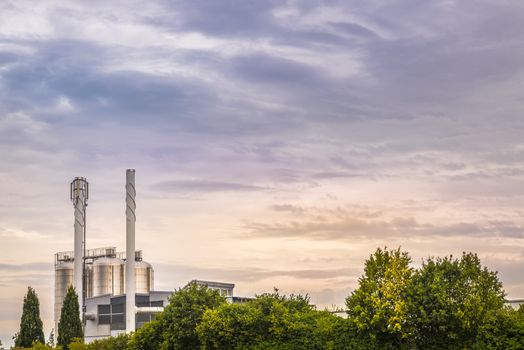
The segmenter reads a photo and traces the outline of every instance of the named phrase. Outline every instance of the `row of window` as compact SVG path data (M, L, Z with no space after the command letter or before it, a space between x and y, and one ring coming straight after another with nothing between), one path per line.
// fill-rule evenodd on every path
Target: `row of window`
M111 300L111 304L103 304L97 305L98 323L100 325L110 325L111 330L125 330L125 303L121 303L126 300L123 298L115 298ZM150 301L148 297L141 297L136 299L136 307L163 307L164 303L162 300L158 301ZM155 314L149 313L141 313L136 315L136 323L137 327L141 327L145 323L154 320Z

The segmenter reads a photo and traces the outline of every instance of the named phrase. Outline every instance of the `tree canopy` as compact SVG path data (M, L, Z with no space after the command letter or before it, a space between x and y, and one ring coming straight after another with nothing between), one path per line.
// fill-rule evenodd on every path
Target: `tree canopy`
M196 330L197 325L199 324L205 311L209 309L215 308L226 302L224 297L220 296L218 291L210 289L204 286L191 283L186 286L176 291L169 299L169 303L161 314L156 317L154 321L137 331L135 336L131 342L131 348L143 350L154 349L200 349L200 344Z
M407 328L408 308L406 296L410 285L413 269L409 266L411 259L407 253L399 249L391 250L378 248L365 263L364 274L359 280L359 287L346 299L346 303L349 323L372 344L384 349L398 349L404 344L409 332Z
M280 295L276 290L274 293L263 294L244 304L224 304L215 309L207 310L197 328L198 335L203 349L334 349L339 339L335 333L342 331L344 320L326 311L320 312L310 305L308 297L292 295L288 297Z
M15 346L20 347L31 347L34 342L44 343L43 323L40 317L40 308L37 294L33 288L28 287L28 291L24 298L23 309L20 325L20 329L15 338Z
M64 350L69 350L69 344L76 338L83 338L83 332L79 308L78 298L77 294L72 286L70 286L64 299L58 326L58 332L57 345L62 346Z
M163 312L135 332L84 344L81 340L72 341L77 334L68 333L75 321L81 331L76 294L71 288L64 302L59 329L58 342L71 350L147 350L196 349L260 350L265 349L291 350L300 349L360 350L407 349L411 350L454 349L488 350L495 349L524 349L524 306L517 310L504 306L504 291L496 273L483 266L476 254L464 253L461 257L427 258L419 268L413 268L408 253L398 249L378 248L366 261L358 286L346 299L347 319L336 316L327 311L319 311L312 305L307 295L282 295L276 290L272 293L264 293L242 304L229 303L216 291L192 283L174 292ZM40 343L33 345L34 350L52 349Z
M455 259L451 256L443 258L430 258L424 262L422 267L414 273L409 293L408 301L410 322L413 333L411 337L413 345L417 348L432 349L461 349L473 346L481 328L488 319L501 309L504 303L504 291L496 273L482 267L479 259L476 254L464 253L460 259Z

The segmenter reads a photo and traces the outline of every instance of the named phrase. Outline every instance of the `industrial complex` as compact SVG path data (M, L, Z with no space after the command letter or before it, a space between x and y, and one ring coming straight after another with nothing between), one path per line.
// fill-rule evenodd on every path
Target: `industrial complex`
M151 264L143 260L142 251L135 249L135 232L136 210L135 169L127 169L126 174L126 250L119 253L115 247L86 249L86 211L89 195L89 184L85 178L76 177L70 185L70 197L74 207L74 250L55 253L55 304L54 308L55 330L57 330L63 302L69 286L74 286L79 298L80 312L83 321L85 342L90 342L97 339L133 331L154 318L156 314L162 311L167 304L172 291L154 291L154 270ZM194 280L190 282L217 290L230 302L242 302L248 299L233 296L234 284L208 281Z

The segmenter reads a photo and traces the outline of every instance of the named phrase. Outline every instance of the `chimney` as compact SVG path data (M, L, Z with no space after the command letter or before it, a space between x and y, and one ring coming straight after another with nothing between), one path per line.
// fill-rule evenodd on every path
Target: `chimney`
M135 169L128 169L126 172L126 277L126 332L129 333L135 331L135 314L136 314L135 299L135 228L136 217L135 213L136 207L135 198L136 194L135 185Z
M74 270L73 285L76 291L80 308L80 313L83 321L84 302L85 298L84 291L84 264L85 242L85 218L88 196L88 183L84 177L77 177L70 183L70 198L74 207Z

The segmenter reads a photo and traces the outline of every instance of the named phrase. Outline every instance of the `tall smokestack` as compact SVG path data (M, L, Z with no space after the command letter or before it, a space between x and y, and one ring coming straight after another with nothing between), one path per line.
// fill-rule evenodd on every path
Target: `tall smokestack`
M84 177L75 177L70 186L70 197L74 207L74 270L73 285L78 295L80 310L80 314L83 318L84 302L84 264L85 236L85 218L88 195L88 183Z
M135 198L136 194L135 185L135 169L128 169L126 172L126 332L128 333L135 330L135 316L136 312L135 307L135 228L136 217L135 213L136 207Z

